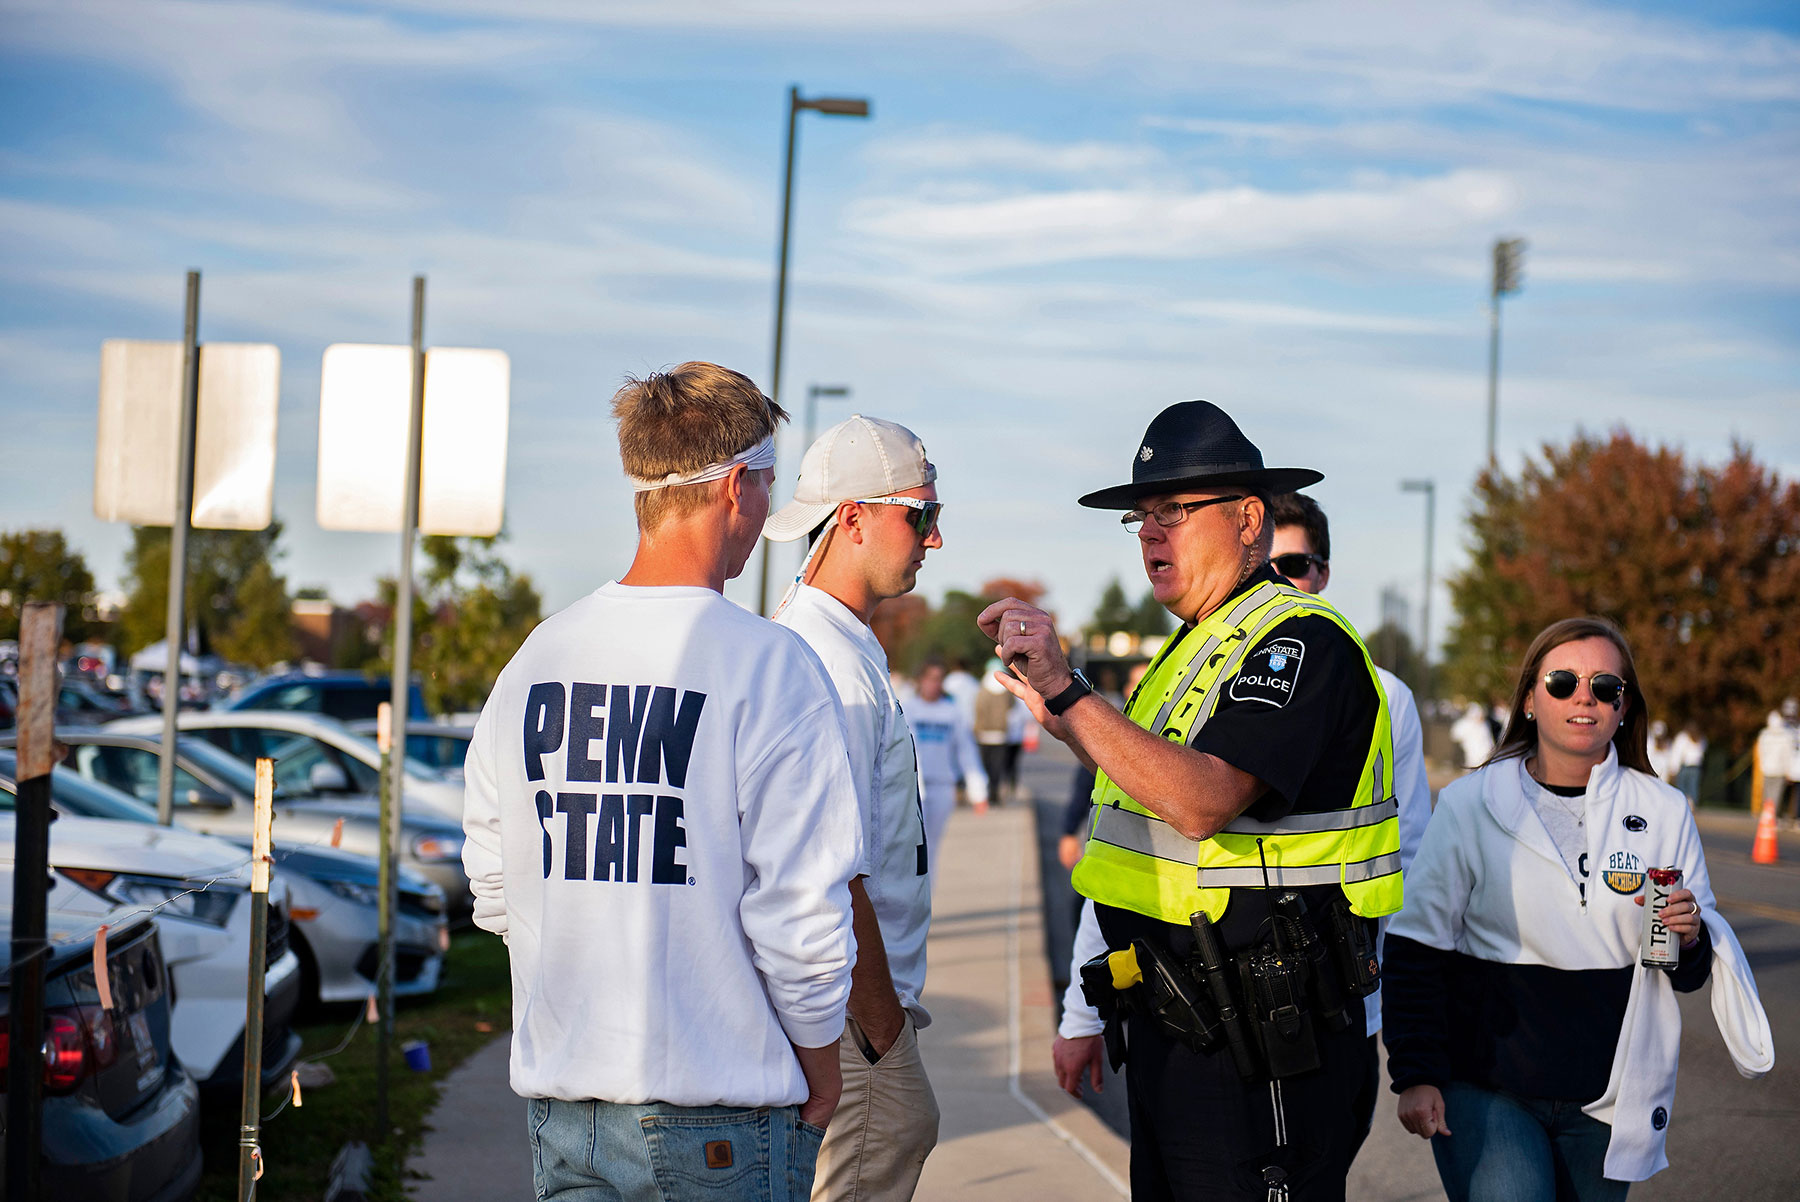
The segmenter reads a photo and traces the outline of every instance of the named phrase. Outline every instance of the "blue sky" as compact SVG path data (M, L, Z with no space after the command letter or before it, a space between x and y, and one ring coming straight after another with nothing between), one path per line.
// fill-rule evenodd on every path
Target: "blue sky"
M428 341L506 349L514 367L508 505L510 553L557 608L624 569L634 537L606 402L625 374L708 357L767 381L785 88L871 98L870 122L803 116L783 402L797 414L809 382L851 384L854 402L826 402L824 420L867 411L918 429L942 471L946 541L921 578L927 594L1005 574L1043 579L1066 618L1083 619L1111 575L1142 588L1134 541L1073 497L1124 477L1144 424L1166 403L1203 396L1231 411L1273 464L1319 467L1334 534L1333 598L1366 629L1385 585L1418 592L1421 514L1398 480L1428 475L1439 483L1438 564L1458 565L1465 498L1484 451L1487 250L1497 235L1530 239L1524 292L1506 303L1499 449L1508 465L1539 444L1617 427L1716 460L1739 438L1790 479L1800 465L1800 9L1774 4L1243 4L884 0L875 3L514 0L307 4L298 0L4 0L0 32L0 419L10 454L0 527L62 526L108 584L120 571L127 532L91 516L100 341L180 336L183 270L203 269L203 339L273 341L284 353L275 510L287 525L285 574L352 603L393 563L393 538L319 531L314 518L319 356L332 341L404 341L411 274L429 275ZM801 447L786 444L776 493L787 495Z

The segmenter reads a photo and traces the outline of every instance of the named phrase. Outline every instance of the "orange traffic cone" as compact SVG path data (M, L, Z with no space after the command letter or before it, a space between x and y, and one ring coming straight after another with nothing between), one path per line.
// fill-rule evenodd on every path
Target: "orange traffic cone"
M1778 858L1778 849L1776 811L1776 803L1772 800L1765 800L1758 822L1752 852L1753 863L1768 864L1776 862Z

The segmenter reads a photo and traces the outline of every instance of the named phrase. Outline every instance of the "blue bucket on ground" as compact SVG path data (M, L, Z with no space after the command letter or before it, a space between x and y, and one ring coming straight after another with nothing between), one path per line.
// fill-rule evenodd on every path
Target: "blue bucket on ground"
M402 1044L401 1051L409 1069L418 1072L428 1072L431 1068L431 1062L429 1046L425 1041L414 1040Z

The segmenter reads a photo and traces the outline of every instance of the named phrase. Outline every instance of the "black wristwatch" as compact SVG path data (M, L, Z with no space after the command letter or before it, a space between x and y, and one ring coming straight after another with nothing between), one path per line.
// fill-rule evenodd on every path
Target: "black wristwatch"
M1072 680L1070 685L1056 695L1045 700L1045 707L1050 715L1059 717L1081 699L1093 693L1093 687L1080 669L1071 669Z

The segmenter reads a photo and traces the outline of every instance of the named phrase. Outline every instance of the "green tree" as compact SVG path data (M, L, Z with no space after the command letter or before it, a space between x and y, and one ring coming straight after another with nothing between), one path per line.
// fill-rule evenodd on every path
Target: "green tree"
M1424 696L1424 664L1408 633L1393 622L1385 622L1370 633L1366 641L1371 657L1377 665L1388 670L1398 677L1417 695Z
M428 709L436 713L475 709L484 701L499 673L542 617L542 601L529 576L515 574L495 549L501 538L458 538L428 535L419 541L424 564L414 602L414 668L420 675ZM392 578L380 581L381 602L392 612L398 593ZM392 670L392 638L383 642L378 663L381 670Z
M1106 584L1092 617L1084 630L1085 634L1110 634L1116 631L1127 631L1133 629L1136 613L1119 579L1116 575Z
M1768 712L1800 687L1800 485L1781 480L1738 444L1723 465L1690 464L1677 449L1645 447L1621 430L1605 440L1581 435L1565 448L1548 446L1515 477L1488 473L1479 480L1469 521L1469 566L1449 581L1455 617L1446 646L1445 676L1453 691L1484 699L1509 697L1524 651L1540 629L1561 618L1595 613L1619 624L1631 645L1651 714L1677 726L1691 721L1711 739L1742 748Z
M201 653L214 653L262 668L292 658L291 601L284 578L275 572L282 526L278 520L261 531L196 529L189 531L186 614L191 636ZM165 637L167 620L170 531L167 527L134 526L126 560L125 583L128 598L119 618L120 641L127 656Z
M95 583L82 555L68 546L62 531L41 529L0 532L0 639L18 639L24 602L36 600L60 602L64 607L63 635L76 642L88 637L98 622L93 607Z
M1155 598L1154 589L1146 591L1133 611L1128 629L1141 636L1156 636L1167 635L1173 628L1173 616Z

